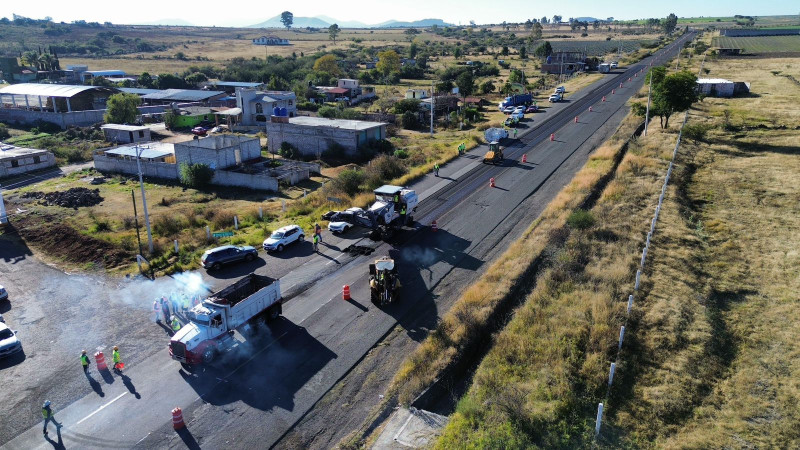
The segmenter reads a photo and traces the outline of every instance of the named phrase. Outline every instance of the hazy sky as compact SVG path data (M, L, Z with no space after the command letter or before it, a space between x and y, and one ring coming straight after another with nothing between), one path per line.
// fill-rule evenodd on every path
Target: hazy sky
M14 0L0 0L0 15L11 18L12 13L33 18L51 16L54 20L68 22L80 19L91 21L121 23L141 23L178 18L197 25L251 25L275 16L288 9L296 16L310 16L325 15L341 20L355 20L370 24L391 20L414 20L426 18L438 18L454 24L465 24L472 20L479 24L523 21L528 18L561 15L565 18L586 16L605 18L610 16L620 19L663 17L674 11L679 17L702 16L759 15L783 15L800 13L800 4L795 0L770 0L757 2L750 0L673 0L669 1L625 0L504 0L500 1L476 0L357 0L340 1L320 0L306 0L291 2L240 0L230 3L205 0L190 2L166 0L137 0L129 2L110 2L47 0L26 1Z

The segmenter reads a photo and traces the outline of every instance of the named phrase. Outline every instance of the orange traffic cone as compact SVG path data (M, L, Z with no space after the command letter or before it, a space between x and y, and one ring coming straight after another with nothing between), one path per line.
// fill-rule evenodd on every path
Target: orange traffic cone
M577 123L578 123L578 118L579 120L578 116L575 116L574 122Z
M555 139L554 133L551 133L550 137L550 141L554 141Z
M435 220L433 220L431 224L431 228L433 232L436 232L438 230L437 221Z
M522 156L522 163L526 163L527 161L527 156L528 155L524 154Z
M185 424L182 416L182 412L181 408L177 407L172 410L172 416L173 428L176 430L184 428Z
M490 187L494 188L495 186L495 178L490 178L490 184L489 182Z

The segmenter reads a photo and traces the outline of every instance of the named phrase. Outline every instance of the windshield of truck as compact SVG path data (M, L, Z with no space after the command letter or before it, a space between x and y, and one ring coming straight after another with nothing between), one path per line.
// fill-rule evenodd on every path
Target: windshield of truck
M190 318L191 321L204 326L209 326L209 320L207 316L198 316L193 314Z
M277 231L273 233L272 234L270 237L272 239L281 239L284 237L284 233L282 232Z

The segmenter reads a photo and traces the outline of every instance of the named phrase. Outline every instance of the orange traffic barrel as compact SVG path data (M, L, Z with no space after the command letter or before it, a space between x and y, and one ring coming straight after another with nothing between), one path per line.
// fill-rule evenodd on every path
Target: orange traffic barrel
M94 355L95 357L98 371L99 370L107 370L107 365L105 361L104 356L102 352L98 352Z
M173 428L176 430L183 428L185 425L182 414L181 408L177 407L172 410L172 418Z
M342 294L343 300L351 300L350 289L349 285L344 285L343 287Z

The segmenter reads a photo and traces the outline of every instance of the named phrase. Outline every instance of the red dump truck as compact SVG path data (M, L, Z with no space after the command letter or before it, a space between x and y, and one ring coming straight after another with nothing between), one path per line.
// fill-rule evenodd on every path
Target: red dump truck
M255 328L261 323L277 318L282 312L282 300L279 280L260 275L251 274L213 294L201 303L192 308L189 313L190 322L178 331L170 340L169 349L171 357L186 366L212 362L217 355L235 346L237 342L234 338L234 331L238 329L242 331Z

